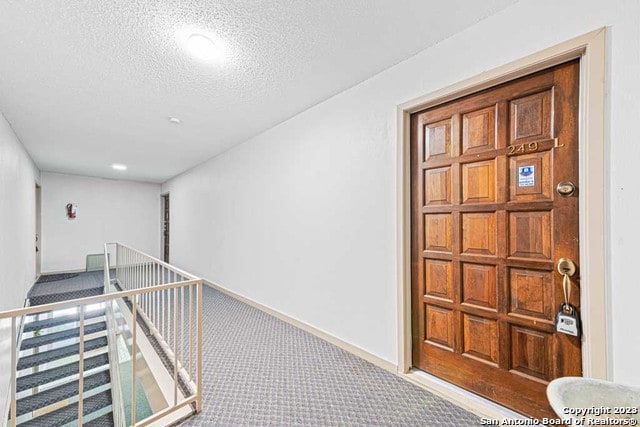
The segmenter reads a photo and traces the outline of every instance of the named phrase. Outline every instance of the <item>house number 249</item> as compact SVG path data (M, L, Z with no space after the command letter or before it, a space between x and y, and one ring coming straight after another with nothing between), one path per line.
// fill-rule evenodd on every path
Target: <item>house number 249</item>
M517 145L513 145L507 146L507 155L512 156L510 155L524 154L522 153L533 152L538 151L539 147L538 142L530 142L529 144L525 143Z

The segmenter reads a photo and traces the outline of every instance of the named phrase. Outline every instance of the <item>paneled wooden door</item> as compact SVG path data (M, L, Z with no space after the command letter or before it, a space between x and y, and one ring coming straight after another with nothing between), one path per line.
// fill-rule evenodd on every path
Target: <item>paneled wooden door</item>
M578 193L562 197L556 190L558 183L568 181L578 186L578 130L579 62L574 61L411 115L412 267L412 296L413 366L527 415L536 417L553 416L545 395L546 385L556 377L581 375L581 339L555 332L555 316L563 300L562 277L555 268L560 257L579 262ZM579 308L579 267L572 279L571 303Z

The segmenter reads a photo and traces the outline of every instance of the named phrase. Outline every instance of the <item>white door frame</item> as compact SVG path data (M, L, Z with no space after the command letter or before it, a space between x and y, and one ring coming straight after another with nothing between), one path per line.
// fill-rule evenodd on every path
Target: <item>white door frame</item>
M606 28L599 29L439 90L399 105L397 109L398 128L397 151L398 287L398 373L413 381L424 382L427 376L412 371L411 317L411 252L410 161L410 114L545 69L576 58L580 58L579 147L580 188L579 195L581 294L581 316L583 324L582 352L584 377L610 379L610 350L607 320L610 287L605 274L605 159L604 117L605 83L605 46Z

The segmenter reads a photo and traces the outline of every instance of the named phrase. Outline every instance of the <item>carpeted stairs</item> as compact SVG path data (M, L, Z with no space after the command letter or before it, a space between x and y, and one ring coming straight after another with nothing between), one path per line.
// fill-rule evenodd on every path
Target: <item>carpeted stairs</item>
M18 362L17 383L17 414L16 423L20 426L63 426L70 423L77 423L78 411L80 330L79 325L79 314L65 310L63 311L52 311L25 318ZM84 349L83 424L91 426L113 426L111 399L111 380L109 370L109 358L107 350L106 321L104 309L87 310L84 317Z

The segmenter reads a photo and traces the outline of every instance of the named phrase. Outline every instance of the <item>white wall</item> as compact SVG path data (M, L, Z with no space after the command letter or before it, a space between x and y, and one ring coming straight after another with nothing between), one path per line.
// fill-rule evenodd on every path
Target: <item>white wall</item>
M0 311L22 307L27 292L35 280L35 235L36 231L35 210L35 185L40 179L40 172L14 133L9 124L0 112L0 292L2 296L0 300Z
M158 255L160 243L160 185L42 172L42 197L43 273L86 269L86 254L102 253L104 242L122 242L154 256ZM77 219L69 220L66 215L67 203L76 203L78 207Z
M640 110L640 1L604 0L522 0L515 5L307 111L188 172L166 183L162 188L172 193L172 262L238 293L310 324L392 362L397 364L396 232L396 105L598 28L609 25L608 42L607 149L609 220L606 239L612 302L613 377L618 381L640 385L640 369L636 369L640 348L640 334L629 330L640 323L637 304L640 299L635 257L640 231L637 221L640 204L640 182L637 178L640 149L636 134Z
M0 296L0 311L22 307L28 290L35 280L35 223L35 186L40 178L40 172L1 113L0 114ZM0 373L10 372L10 321L0 321ZM0 410L4 407L8 395L9 375L0 375ZM6 412L0 412L1 417Z

